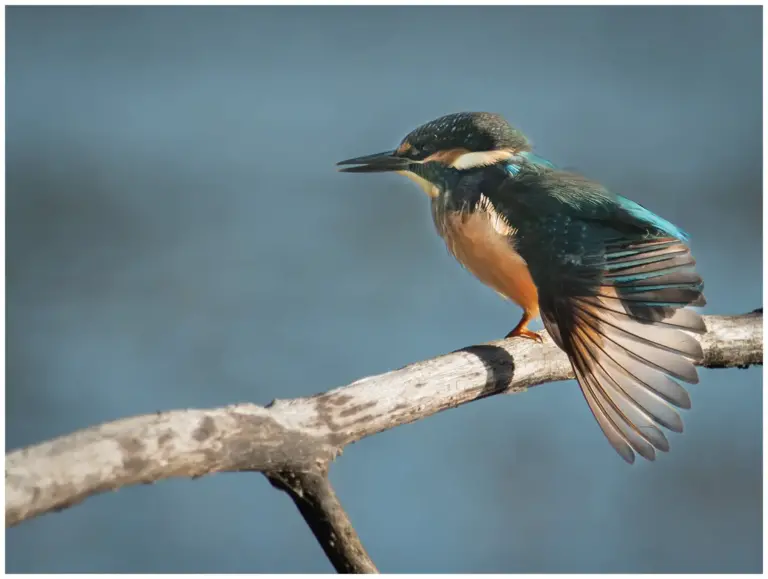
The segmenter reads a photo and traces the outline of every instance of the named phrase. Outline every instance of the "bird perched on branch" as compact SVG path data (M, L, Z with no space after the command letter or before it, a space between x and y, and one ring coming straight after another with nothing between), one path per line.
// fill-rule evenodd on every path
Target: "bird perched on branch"
M548 333L569 358L584 397L603 432L615 450L630 464L637 454L654 461L657 451L669 451L669 443L660 426L679 433L683 430L682 420L673 407L690 408L690 396L675 379L695 384L698 380L694 362L702 360L702 348L688 332L703 333L706 328L700 315L684 307L705 305L702 280L695 271L685 232L636 203L580 175L560 169L534 154L527 138L495 113L458 113L442 117L416 128L392 151L345 160L341 171L352 173L397 172L417 182L430 198L435 227L456 259L479 280L523 308L522 319L507 337L541 340L527 325L539 314Z

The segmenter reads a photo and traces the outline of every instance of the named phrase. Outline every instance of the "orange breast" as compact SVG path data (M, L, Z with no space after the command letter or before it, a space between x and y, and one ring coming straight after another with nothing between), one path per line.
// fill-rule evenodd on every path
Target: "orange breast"
M525 261L515 250L513 240L514 231L493 212L478 210L470 214L458 214L446 215L436 224L449 250L461 264L481 281L503 296L511 300L532 315L538 315L538 294Z

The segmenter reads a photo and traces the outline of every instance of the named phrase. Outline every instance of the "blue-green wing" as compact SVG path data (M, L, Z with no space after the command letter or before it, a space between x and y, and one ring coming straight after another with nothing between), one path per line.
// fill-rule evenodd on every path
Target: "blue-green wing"
M670 223L628 200L609 193L602 187L579 176L559 171L532 172L515 175L491 200L517 231L514 240L518 252L525 259L538 290L543 323L558 345L567 353L584 396L608 440L624 459L633 463L635 452L652 461L656 450L667 451L670 445L658 425L681 433L684 424L673 407L690 408L690 397L675 379L694 384L698 380L694 362L703 357L699 342L683 330L702 333L706 329L700 316L684 306L704 304L702 279L694 271L695 262L685 241L685 234Z

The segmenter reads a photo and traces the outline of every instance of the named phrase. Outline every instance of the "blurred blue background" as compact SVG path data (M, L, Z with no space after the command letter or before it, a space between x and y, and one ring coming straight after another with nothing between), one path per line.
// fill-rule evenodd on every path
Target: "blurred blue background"
M433 230L426 197L413 184L395 175L355 177L335 172L335 161L393 147L413 126L460 109L500 112L530 135L541 155L603 182L688 230L707 286L707 313L744 313L762 304L761 7L291 7L189 8L9 7L7 13L7 445L10 450L111 419L160 410L304 396L469 345L502 337L520 314L457 266ZM547 385L520 395L492 397L362 441L350 447L332 468L332 480L374 561L385 572L760 572L762 557L761 369L702 371L683 436L672 436L672 452L653 463L624 464L605 441L573 381ZM330 572L331 567L292 503L257 474L226 474L124 489L12 528L5 539L8 572Z

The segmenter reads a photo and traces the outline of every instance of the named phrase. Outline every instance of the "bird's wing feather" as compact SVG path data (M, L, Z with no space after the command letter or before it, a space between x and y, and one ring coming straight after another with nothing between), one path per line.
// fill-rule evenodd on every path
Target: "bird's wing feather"
M636 453L652 461L657 451L667 451L670 445L658 425L680 433L684 426L674 407L691 408L688 393L675 379L694 384L698 380L694 362L702 358L700 343L685 331L699 333L706 330L700 315L683 307L704 304L702 279L693 270L695 263L679 229L638 205L610 193L579 176L557 171L521 173L500 189L491 200L516 229L515 248L526 261L538 292L543 323L560 347L568 354L584 397L610 443L625 460L632 463Z

